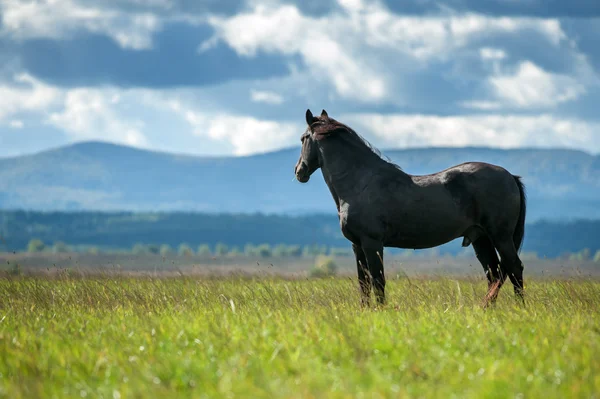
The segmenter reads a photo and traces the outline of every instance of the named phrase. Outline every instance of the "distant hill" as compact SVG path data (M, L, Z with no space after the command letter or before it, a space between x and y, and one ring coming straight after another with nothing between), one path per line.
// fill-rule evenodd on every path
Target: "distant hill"
M299 154L298 148L245 157L199 157L147 151L118 145L96 142L86 142L26 156L0 159L0 209L67 210L192 211L226 213L281 213L286 214L335 213L334 203L318 171L307 185L293 181L293 168ZM465 161L483 161L501 165L513 173L523 176L528 190L529 204L528 221L547 219L600 218L600 157L579 151L558 149L545 150L541 149L504 150L484 148L422 148L382 151L409 174L425 174L435 172Z

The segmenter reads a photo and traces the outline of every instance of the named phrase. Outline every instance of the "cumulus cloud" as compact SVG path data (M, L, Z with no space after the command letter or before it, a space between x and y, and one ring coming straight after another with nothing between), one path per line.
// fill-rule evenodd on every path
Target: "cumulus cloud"
M349 51L325 29L328 23L340 25L339 21L330 21L329 18L320 20L302 15L296 7L291 5L272 7L260 5L254 8L252 12L237 15L230 18L212 17L208 21L217 31L216 35L201 45L201 49L205 50L220 40L224 41L243 56L255 56L258 51L274 52L289 55L299 54L315 73L313 77L320 80L324 77L331 81L339 94L358 100L364 99L379 100L385 96L385 88L381 73L376 66L358 58L352 57Z
M515 73L510 75L498 76L491 77L489 81L497 97L506 104L516 106L520 108L552 107L565 102L572 101L586 92L585 87L575 79L569 76L550 73L545 71L533 63L528 61L521 63Z
M188 104L183 103L179 100L168 100L164 103L180 117L184 118L187 123L192 127L194 134L229 143L233 148L235 155L247 155L275 150L289 145L299 138L302 132L302 127L294 123L280 122L269 120L262 120L249 116L229 114L223 112L215 114L199 110Z
M557 45L566 37L560 25L559 21L551 19L541 19L518 17L511 18L505 17L493 17L476 14L468 14L440 16L401 16L391 13L384 9L375 7L364 14L365 36L364 40L369 44L380 47L399 50L412 56L416 59L428 60L435 59L446 59L452 52L484 39L504 34L517 34L529 31L538 33L546 38L552 45Z
M340 120L345 122L367 137L372 137L387 146L398 148L432 146L449 146L453 147L470 146L489 146L501 148L534 147L542 148L555 147L565 147L600 152L600 123L587 122L575 119L564 119L545 114L534 116L510 115L475 115L446 117L426 115L397 115L361 114L341 116Z
M0 122L18 114L27 113L29 118L36 118L40 124L49 124L58 128L77 140L102 139L137 146L144 146L147 142L145 137L141 130L143 123L121 114L117 109L122 106L121 97L126 91L113 88L95 89L86 88L64 89L47 84L25 73L15 75L13 84L0 86ZM6 122L11 128L16 129L24 127L24 122L20 119L12 119Z
M493 38L499 35L518 35L528 32L534 32L544 38L550 45L557 46L566 36L557 20L550 19L491 17L477 14L422 16L406 16L394 14L378 2L370 2L343 0L341 4L343 11L322 17L303 16L294 5L257 4L249 11L229 17L210 17L207 22L217 31L215 35L200 45L200 51L206 51L221 41L227 44L243 57L254 57L261 53L276 53L288 56L299 55L314 79L327 81L341 97L363 102L393 101L399 90L396 83L402 76L398 67L418 70L424 64L451 59L457 51L488 38ZM481 53L482 58L502 59L507 55L501 50L484 48ZM387 54L385 59L395 59L389 65L380 57L383 53Z
M462 102L464 107L484 110L494 110L504 108L529 109L552 108L560 104L575 100L586 93L586 87L579 80L567 75L550 73L530 61L524 61L517 66L516 70L510 73L497 72L486 80L488 89L495 101L479 100ZM491 53L487 53L489 59L496 59Z
M93 33L105 34L117 42L121 47L138 50L150 48L152 44L152 34L161 28L161 21L156 15L149 13L141 13L129 14L121 11L85 5L73 0L39 0L35 1L3 0L0 4L0 16L2 23L2 33L18 39L41 38L66 38L80 30L86 30Z
M43 111L56 104L60 99L61 94L60 90L44 83L26 73L20 73L15 76L12 84L8 84L0 85L0 120L19 112L30 111Z
M577 45L577 32L565 20L458 13L436 8L435 14L402 14L391 12L382 1L342 0L322 13L310 13L304 3L275 0L249 0L244 7L229 7L224 14L218 11L226 2L205 4L163 0L121 0L113 2L90 0L0 0L0 39L9 43L9 48L26 48L31 38L70 39L87 32L109 37L127 50L151 49L155 33L157 42L175 43L183 34L189 45L177 50L204 61L220 66L223 59L238 60L234 52L246 63L270 59L289 66L289 75L268 78L271 71L252 79L231 75L205 78L210 85L200 87L197 80L177 80L177 88L165 83L156 89L139 87L126 89L110 86L90 87L99 82L88 76L68 81L81 87L59 87L40 80L41 75L58 82L18 59L26 55L9 56L0 53L0 78L23 67L40 75L18 74L0 85L0 125L15 129L35 125L63 138L63 132L75 140L100 139L140 146L169 146L169 150L186 151L201 142L203 153L231 152L242 155L296 145L303 126L302 114L309 100L312 108L334 106L370 138L392 147L429 145L558 146L599 150L589 143L598 143L597 124L566 116L588 108L598 84L597 73ZM155 80L160 68L136 72L149 53L165 59L164 44L148 52L114 50L124 55L123 71L145 77L125 83L157 88ZM72 46L57 46L67 59L79 56L75 48L84 42L75 40ZM121 67L117 64L99 64L97 74L108 77ZM422 115L418 112L466 113L474 110L487 115L446 116ZM206 23L215 33L202 43L205 27L185 28L185 24ZM41 66L50 55L37 55L29 58ZM416 114L377 114L402 110ZM206 76L203 64L199 64L198 75ZM352 114L367 107L370 114ZM223 73L238 69L228 64ZM538 114L552 110L556 115Z
M74 89L67 92L65 96L64 108L59 112L52 113L49 117L48 122L69 134L74 138L78 140L100 139L135 146L144 146L148 143L142 131L144 125L142 121L122 117L115 108L119 106L120 99L119 95L108 90L80 89Z
M197 126L195 130L198 134L207 135L214 139L225 140L232 144L236 155L245 155L262 152L266 152L274 150L290 144L294 138L298 138L302 132L301 127L294 124L265 120L261 120L246 116L219 115L215 116L211 116L205 125Z
M297 144L304 127L301 116L297 120L272 120L232 111L213 103L211 95L191 91L105 88L100 89L82 88L61 90L44 84L26 75L21 75L18 80L22 87L0 88L0 101L11 105L12 113L6 113L7 106L1 106L7 125L19 129L22 120L9 117L24 110L37 115L41 124L47 123L67 134L74 140L105 140L134 146L151 147L155 144L151 138L164 137L164 127L178 126L172 132L174 143L186 134L210 139L202 142L219 142L229 145L235 155L244 155L275 150ZM476 145L509 148L528 146L537 147L565 147L600 152L600 123L549 115L491 115L443 116L411 114L348 113L339 115L339 120L350 125L375 144L394 148L429 146L467 146ZM178 150L188 152L190 146ZM18 91L28 90L26 96ZM162 128L156 126L156 121L160 121ZM152 116L152 123L145 123ZM177 148L175 143L170 149ZM9 104L6 99L13 99Z
M274 92L269 91L265 91L251 90L251 100L254 102L264 103L268 104L277 105L282 104L284 101L283 97L279 94Z

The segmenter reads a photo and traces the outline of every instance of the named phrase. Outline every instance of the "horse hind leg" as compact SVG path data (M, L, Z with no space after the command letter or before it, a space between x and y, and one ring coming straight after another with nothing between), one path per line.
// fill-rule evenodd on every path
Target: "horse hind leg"
M519 257L512 238L510 236L500 240L496 240L495 244L501 259L501 268L513 284L516 296L523 301L524 300L523 265Z
M485 301L487 306L488 303L495 304L499 291L507 276L502 271L500 267L500 262L496 253L496 251L489 237L485 236L481 236L472 242L476 256L481 264L486 274L488 281L488 290Z

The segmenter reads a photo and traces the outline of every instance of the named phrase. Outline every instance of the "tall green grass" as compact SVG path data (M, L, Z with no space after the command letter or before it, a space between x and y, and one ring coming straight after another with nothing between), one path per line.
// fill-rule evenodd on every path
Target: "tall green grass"
M513 298L511 285L504 286L495 308L481 309L487 285L482 280L404 279L387 282L388 305L361 309L356 282L348 279L288 280L269 278L184 278L72 277L65 276L54 278L17 278L0 280L0 397L91 397L116 398L143 397L326 397L547 398L600 397L600 283L589 281L532 281L526 286L527 302L523 307Z

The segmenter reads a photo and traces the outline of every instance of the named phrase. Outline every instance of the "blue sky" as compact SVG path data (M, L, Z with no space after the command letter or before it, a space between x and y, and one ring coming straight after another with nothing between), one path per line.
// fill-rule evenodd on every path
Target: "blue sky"
M297 145L304 126L304 111L309 107L316 113L325 108L332 117L347 123L379 148L482 145L504 148L529 147L565 147L600 153L600 1L485 0L451 0L447 1L287 0L56 0L34 1L0 0L0 156L13 156L85 140L103 140L157 150L209 155L224 154L244 155Z

